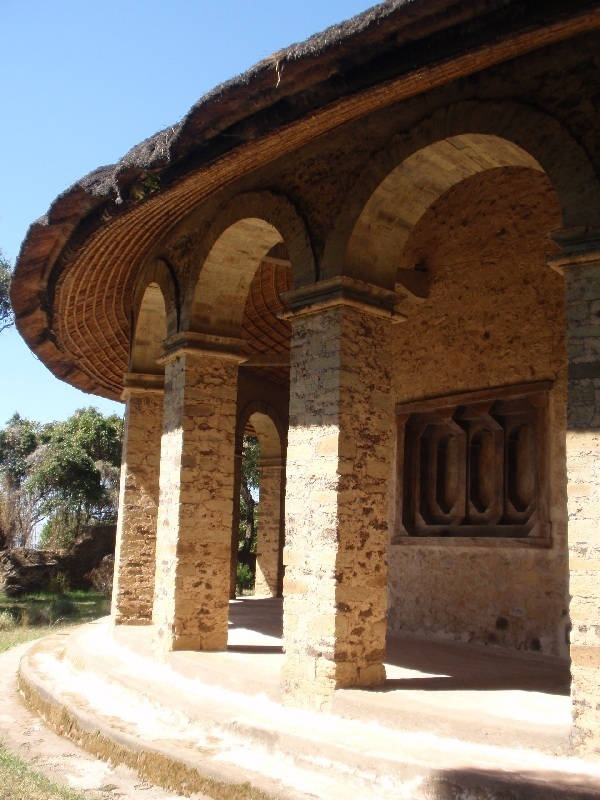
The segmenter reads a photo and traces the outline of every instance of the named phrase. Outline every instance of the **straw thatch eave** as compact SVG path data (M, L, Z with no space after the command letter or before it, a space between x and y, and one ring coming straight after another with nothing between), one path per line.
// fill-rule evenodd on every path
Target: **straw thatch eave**
M327 127L304 124L321 110L348 105L347 120L369 111L369 91L405 75L418 73L421 80L435 64L457 62L468 52L490 51L497 44L496 62L519 54L519 48L509 44L527 33L521 53L549 43L544 33L553 22L557 39L567 37L571 20L585 30L585 14L598 12L596 0L573 0L568 4L554 0L392 0L261 61L249 71L209 92L195 105L181 123L161 131L130 150L118 164L97 169L58 196L45 217L32 224L19 254L11 294L18 330L51 372L81 389L114 398L120 394L120 382L128 348L127 291L131 290L125 268L108 273L104 261L109 250L113 260L126 240L136 243L139 259L161 233L160 214L183 214L187 203L199 203L203 194L191 190L191 177L205 170L207 192L216 191L221 184L239 177L250 162L245 155L258 142L266 142L265 153L274 159L286 151L269 150L268 138L274 131L299 132L289 136L290 148L323 132ZM70 327L56 315L55 288L69 270L77 270L82 281L114 281L110 301L100 295L60 313L72 314L71 328L87 331L87 321L75 317L96 301L93 316L102 342L74 342L64 332ZM392 92L370 103L374 109L402 96ZM161 186L144 195L144 182L150 174ZM471 71L488 66L483 58L472 61ZM135 239L139 226L156 231ZM424 79L421 84L425 90L436 82ZM339 113L333 125L342 124L345 115ZM130 253L122 256L131 270ZM459 78L461 68L447 75ZM239 170L234 164L239 154Z

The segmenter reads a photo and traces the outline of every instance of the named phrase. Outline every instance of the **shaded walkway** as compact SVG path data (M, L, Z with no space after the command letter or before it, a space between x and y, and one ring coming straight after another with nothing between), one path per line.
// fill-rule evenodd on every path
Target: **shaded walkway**
M368 690L343 689L336 693L334 711L345 716L355 716L405 730L434 732L476 742L484 741L501 745L510 744L556 752L565 750L570 726L569 665L567 661L538 654L446 641L433 641L392 633L388 637L386 662L387 680L383 686ZM249 598L232 601L230 606L229 652L261 656L248 680L271 698L279 700L278 672L282 662L282 600L275 598ZM173 664L183 665L192 654L174 654ZM224 672L219 679L225 687L228 678ZM268 655L281 657L271 661Z
M490 646L470 645L458 642L426 639L400 634L389 633L387 639L387 655L388 679L381 689L370 691L386 691L418 689L430 691L457 690L519 690L569 696L570 678L569 661L531 652L521 652ZM230 602L230 630L228 650L236 653L252 645L243 643L251 638L258 652L262 646L265 652L282 652L282 599L269 597L246 597ZM259 636L265 644L259 645Z

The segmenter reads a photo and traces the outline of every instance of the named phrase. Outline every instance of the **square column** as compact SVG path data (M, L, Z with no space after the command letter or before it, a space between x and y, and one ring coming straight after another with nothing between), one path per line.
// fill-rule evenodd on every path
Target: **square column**
M160 455L163 407L163 376L127 374L123 396L126 402L115 559L115 568L111 611L113 624L151 624L154 588L156 535L159 492Z
M391 393L391 361L388 333L392 316L390 292L380 297L371 286L343 279L323 296L323 283L313 289L321 289L318 304L303 296L306 289L288 293L286 300L291 303L292 334L290 388L290 423L287 460L286 521L284 596L284 640L286 657L282 677L286 701L318 708L330 707L336 687L378 685L385 680L384 662L387 622L387 557L389 537L389 488L393 465L393 407Z
M161 456L160 487L156 559L156 582L153 617L155 627L154 648L158 659L165 659L171 650L224 650L227 645L228 614L234 474L234 453L238 356L225 349L230 340L186 333L167 342L164 415Z
M282 558L284 491L284 467L279 457L260 460L259 471L260 500L258 516L257 555L256 566L255 593L259 595L282 596Z
M600 232L594 237L587 231L563 231L553 237L563 246L563 254L551 260L550 265L564 275L566 295L568 374L568 413L566 446L568 489L568 524L570 581L571 653L573 729L572 743L581 755L595 760L600 759Z

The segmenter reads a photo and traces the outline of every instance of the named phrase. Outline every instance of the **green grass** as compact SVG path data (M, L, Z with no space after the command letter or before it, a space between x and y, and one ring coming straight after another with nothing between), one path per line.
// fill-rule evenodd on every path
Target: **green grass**
M95 591L72 590L62 594L43 592L15 597L9 597L0 592L0 652L22 643L47 635L56 629L80 624L96 619L109 613L109 601L104 595Z
M93 591L70 591L63 593L43 592L11 598L0 592L0 653L22 643L42 637L56 630L90 621L109 613L109 601L103 594ZM80 793L60 786L42 775L20 758L6 750L0 742L0 800L88 800L99 795L92 793Z
M56 784L37 772L21 759L9 752L0 744L0 800L84 800L89 799L92 795L79 793Z

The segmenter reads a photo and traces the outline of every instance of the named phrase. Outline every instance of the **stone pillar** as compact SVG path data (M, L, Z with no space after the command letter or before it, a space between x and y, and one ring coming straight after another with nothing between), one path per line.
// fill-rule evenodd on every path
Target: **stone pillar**
M242 456L241 445L235 451L233 500L232 519L231 544L230 567L230 599L236 599L237 579L237 571L239 547L240 505L241 482L242 470Z
M600 759L600 231L594 237L587 231L563 231L553 236L563 247L563 254L550 260L550 265L564 274L566 295L568 375L568 410L566 446L568 485L568 530L569 544L572 683L571 692L574 728L572 738L573 745L583 756Z
M257 557L256 564L255 594L260 595L281 596L282 588L282 579L283 511L282 485L284 478L284 468L281 458L262 458L259 465L259 479L260 501L258 509Z
M376 685L384 681L387 599L387 559L389 520L388 488L392 471L393 419L389 331L396 295L344 277L285 294L292 325L290 390L290 422L287 457L286 528L284 595L284 637L286 657L282 677L286 701L318 708L330 707L335 687Z
M127 374L123 396L126 402L115 559L115 570L111 613L114 624L151 624L154 587L156 535L159 492L160 455L163 407L163 376Z
M164 660L171 650L221 650L227 647L228 612L233 495L234 452L238 355L239 340L190 333L177 335L166 343L164 424L162 439L156 563L156 583L153 617L155 628L155 656Z

